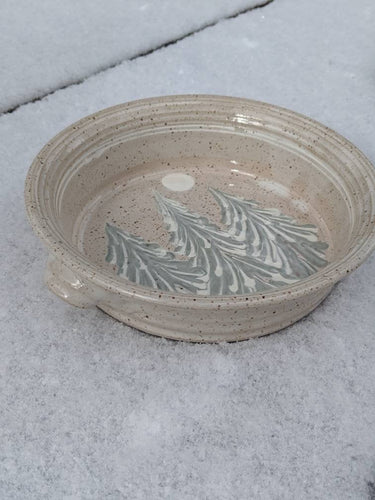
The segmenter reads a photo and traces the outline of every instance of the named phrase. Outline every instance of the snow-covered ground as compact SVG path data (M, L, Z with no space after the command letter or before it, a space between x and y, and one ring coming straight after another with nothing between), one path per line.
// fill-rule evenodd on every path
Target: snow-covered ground
M299 111L327 124L353 141L375 163L375 102L374 41L375 7L373 0L275 0L271 4L219 23L175 44L107 70L34 103L21 106L13 113L0 116L1 172L0 222L1 286L0 317L0 498L9 499L279 499L375 499L375 257L370 258L359 270L337 286L327 300L310 316L279 334L236 344L196 345L173 342L142 334L115 321L97 310L77 310L51 295L41 282L47 254L27 223L23 207L23 183L29 164L42 145L60 129L88 113L119 102L153 95L193 92L217 93L261 99ZM105 49L97 46L92 32L103 17L108 21L101 38L107 38L109 13L93 10L87 18L83 32L90 41L90 51L98 50L98 59L91 59L87 49L67 54L65 50L80 25L61 29L48 50L49 66L44 82L45 63L19 44L25 12L14 3L15 33L7 30L16 52L5 56L7 78L0 81L3 109L128 57L215 20L252 2L208 2L201 13L197 4L191 11L181 2L159 2L181 19L161 26L151 2L145 2L145 18L138 13L136 2L130 2L126 22L133 34L123 37L114 17L115 36ZM43 2L46 12L40 12L40 26L57 23L64 4ZM30 45L40 48L50 41L51 31L46 29L30 35ZM38 9L41 2L27 2ZM0 11L12 8L4 2Z
M82 79L94 73L184 36L207 25L255 6L263 4L270 0L190 0L104 0L2 0L0 7L0 51L1 57L0 80L0 111L5 111L25 102Z

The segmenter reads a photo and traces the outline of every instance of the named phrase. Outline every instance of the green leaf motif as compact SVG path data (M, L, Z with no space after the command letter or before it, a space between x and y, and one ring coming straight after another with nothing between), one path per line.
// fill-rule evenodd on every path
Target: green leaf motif
M198 214L191 212L184 206L173 200L164 197L155 192L155 198L167 229L171 236L171 242L175 247L175 252L190 257L194 265L206 270L208 277L206 294L211 295L244 294L260 291L279 286L288 282L275 268L264 264L261 260L255 259L248 254L246 242L239 240Z
M118 274L137 284L161 290L202 295L224 295L247 294L270 290L293 283L310 275L326 265L325 252L328 245L318 240L317 229L314 225L302 225L290 217L281 214L278 210L261 208L257 202L236 197L211 188L210 191L221 208L224 230L211 222L205 217L191 211L186 207L174 200L164 197L158 192L154 193L156 203L170 236L170 241L174 248L174 252L170 252L155 243L151 243L107 223L108 251L106 260L116 265Z
M246 242L248 254L270 266L279 269L282 276L298 280L307 277L326 265L325 254L328 244L318 240L317 228L310 224L300 225L292 218L282 214L276 209L261 208L257 202L236 197L211 188L210 191L214 196L221 208L223 224L227 226L230 233L235 239Z
M191 265L191 261L177 260L173 253L167 251L155 243L149 243L138 237L107 223L106 232L108 239L108 252L105 261L115 264L117 268L117 274L126 278L133 282L144 286L167 291L190 293L195 293L206 288L204 270Z

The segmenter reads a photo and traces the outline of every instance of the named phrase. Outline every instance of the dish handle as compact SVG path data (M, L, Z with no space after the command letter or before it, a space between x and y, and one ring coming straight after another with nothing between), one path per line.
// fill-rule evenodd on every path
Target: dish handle
M50 291L71 305L81 308L91 308L97 306L97 300L95 300L94 293L90 292L89 287L84 283L82 279L56 258L49 254L45 275L45 283Z

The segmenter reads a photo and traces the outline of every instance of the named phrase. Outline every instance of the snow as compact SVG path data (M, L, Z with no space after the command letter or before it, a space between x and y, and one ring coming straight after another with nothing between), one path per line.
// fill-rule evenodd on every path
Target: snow
M96 310L79 310L67 305L48 292L41 281L47 254L27 223L23 207L23 181L33 156L51 136L73 121L100 108L131 99L161 94L203 92L244 96L278 104L306 114L336 129L355 143L375 163L373 65L373 33L375 6L373 0L314 0L275 0L272 4L218 24L165 49L115 67L0 118L2 180L0 190L2 277L0 303L1 332L0 343L0 497L7 499L81 498L184 499L363 499L375 497L375 369L374 256L338 286L316 312L281 333L237 344L195 345L164 340L134 331Z
M188 2L168 0L82 0L78 1L74 0L2 0L0 10L0 111L8 110L19 104L48 93L58 88L78 81L97 71L176 39L216 21L226 16L230 16L259 4L263 4L266 0L204 0L189 0Z

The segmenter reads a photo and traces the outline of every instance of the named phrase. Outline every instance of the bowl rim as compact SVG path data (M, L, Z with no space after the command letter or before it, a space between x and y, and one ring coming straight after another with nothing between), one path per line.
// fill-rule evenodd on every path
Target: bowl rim
M363 153L347 139L333 130L304 115L279 106L251 99L211 94L176 94L135 100L108 107L86 116L68 126L47 142L34 159L27 174L24 193L27 216L34 231L43 241L53 256L59 259L83 280L109 292L125 297L132 297L144 300L172 305L211 308L224 306L246 307L261 303L265 305L286 300L297 299L307 294L331 287L341 279L356 269L371 253L375 248L375 220L371 221L364 237L360 238L348 254L330 263L325 267L310 276L290 285L273 290L244 295L199 296L148 288L119 277L95 265L74 247L61 237L50 223L40 206L37 187L41 174L48 169L48 158L54 148L76 134L78 129L82 130L94 121L129 110L133 111L163 104L187 104L203 102L220 105L225 103L237 106L262 109L274 112L282 119L297 120L318 133L327 140L334 141L347 151L361 168L366 177L372 207L375 207L375 168Z

